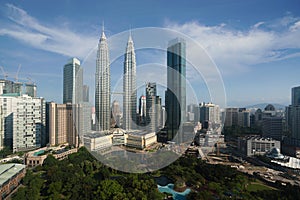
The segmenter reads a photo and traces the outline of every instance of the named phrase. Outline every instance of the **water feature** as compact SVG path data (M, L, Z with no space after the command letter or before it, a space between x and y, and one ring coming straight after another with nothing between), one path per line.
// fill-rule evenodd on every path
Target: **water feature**
M44 153L45 151L46 150L42 150L38 151L33 154L34 156L38 156Z
M164 186L156 185L158 186L158 190L162 193L166 193L171 194L174 200L186 200L186 195L188 195L189 194L191 190L189 188L187 189L183 192L177 192L172 188L174 188L174 184L170 183L168 185Z

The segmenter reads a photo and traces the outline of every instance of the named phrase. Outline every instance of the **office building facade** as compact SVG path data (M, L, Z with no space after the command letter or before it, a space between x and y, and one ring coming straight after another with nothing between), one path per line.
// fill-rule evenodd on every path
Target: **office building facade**
M148 82L150 83L146 83L146 123L149 131L153 132L156 130L157 124L156 107L156 93L157 95L156 88L156 83L152 83Z
M89 102L89 86L87 85L83 85L83 102Z
M47 116L48 122L47 133L49 136L49 145L54 146L66 143L73 145L77 147L79 143L79 138L78 134L77 129L74 122L74 116L73 116L76 111L73 109L75 109L72 104L57 104L53 102L48 102L47 105Z
M299 86L291 89L291 95L292 103L287 109L287 121L288 127L291 133L290 137L288 138L288 142L290 145L300 147L300 86Z
M283 132L283 119L282 117L270 116L268 117L264 117L262 121L262 127L263 137L268 138L272 138L276 140L281 141L282 140Z
M263 155L269 152L274 148L280 149L281 147L281 142L270 138L266 138L254 135L254 136L239 137L238 140L238 150L245 155L248 156Z

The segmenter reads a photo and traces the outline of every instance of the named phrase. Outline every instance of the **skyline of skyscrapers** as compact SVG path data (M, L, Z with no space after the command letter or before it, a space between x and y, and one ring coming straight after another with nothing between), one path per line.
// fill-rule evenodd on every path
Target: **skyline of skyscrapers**
M186 44L184 40L180 38L175 39L170 41L168 45L167 52L167 89L165 97L165 103L167 115L167 120L166 124L168 131L168 140L172 140L176 135L179 130L181 123L185 122L186 112L186 62L185 58L186 54Z
M110 108L111 103L110 100L111 99L110 95L110 69L109 50L106 37L104 32L104 28L103 27L101 37L98 44L98 48L96 62L95 86L95 106L96 126L96 130L99 131L108 131L110 128L111 111Z
M127 44L126 48L126 52L124 56L124 62L123 83L123 121L122 125L124 130L130 130L135 129L136 125L137 117L136 118L137 100L136 78L136 60L134 48L134 44L132 38L131 33L130 33Z

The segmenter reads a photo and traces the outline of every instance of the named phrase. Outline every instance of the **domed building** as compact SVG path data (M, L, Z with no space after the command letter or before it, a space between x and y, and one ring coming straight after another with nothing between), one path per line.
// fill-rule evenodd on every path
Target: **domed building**
M279 148L273 147L275 148L270 149L272 150L267 154L268 157L276 159L283 159L284 157L280 152Z
M275 111L275 107L271 104L268 104L265 108L264 110L267 111Z

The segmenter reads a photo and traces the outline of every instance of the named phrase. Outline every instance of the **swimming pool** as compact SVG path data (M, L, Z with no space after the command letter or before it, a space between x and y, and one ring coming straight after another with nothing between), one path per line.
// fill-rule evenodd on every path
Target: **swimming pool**
M34 156L38 156L44 153L45 151L46 150L42 150L38 151L33 154Z
M172 194L174 200L186 200L186 195L188 195L189 194L191 190L189 188L187 189L183 192L177 192L172 188L174 188L174 184L171 184L171 183L165 186L156 185L158 186L158 190L162 193L165 193L163 192L170 194Z

